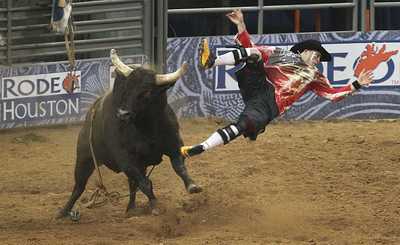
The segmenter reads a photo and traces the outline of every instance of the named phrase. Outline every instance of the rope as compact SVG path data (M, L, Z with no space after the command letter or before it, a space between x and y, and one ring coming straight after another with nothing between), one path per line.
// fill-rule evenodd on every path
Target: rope
M74 34L74 27L72 17L72 11L71 9L71 13L68 19L68 24L66 29L64 33L65 44L69 63L69 68L70 72L75 71L76 60L75 59L75 53ZM69 1L71 5L72 7L72 0Z
M84 206L88 208L92 208L92 207L104 205L111 196L120 196L120 194L116 192L112 195L109 193L104 185L102 175L100 170L98 164L94 151L93 146L93 125L96 112L96 107L97 103L101 100L97 100L93 106L91 110L91 119L89 135L89 145L93 161L96 169L97 175L97 181L96 185L97 187L96 189L89 199L88 204L87 202ZM100 199L100 201L97 200Z

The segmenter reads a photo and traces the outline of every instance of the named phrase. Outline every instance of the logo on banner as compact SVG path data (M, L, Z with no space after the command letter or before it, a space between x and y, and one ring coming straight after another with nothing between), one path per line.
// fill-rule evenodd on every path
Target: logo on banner
M393 74L394 70L394 63L391 57L397 54L399 50L387 51L386 53L386 46L387 45L383 44L380 49L374 44L367 44L364 50L356 61L354 72L354 76L358 77L362 71L369 71L374 72L380 64L385 63L388 67L387 72L381 79L373 81L376 84L384 81Z
M80 89L80 71L76 71L73 75L67 72L23 76L5 77L0 80L1 95L0 108L0 121L3 122L29 121L33 120L59 118L67 116L74 116L79 115Z
M366 43L339 43L337 44L325 44L323 45L332 56L332 61L328 62L323 62L317 66L321 73L324 74L334 87L342 86L350 82L355 80L363 69L372 71L374 75L374 80L371 86L396 86L400 85L400 59L395 58L398 54L400 47L400 43L388 43L379 45ZM236 79L235 72L241 68L238 66L233 66L227 65L225 66L216 66L215 71L215 84L214 88L215 92L231 92L239 90ZM232 50L232 48L216 48L216 54L221 55ZM277 46L286 49L290 46Z
M66 92L70 94L74 93L74 90L78 88L79 88L79 79L80 75L77 75L76 72L70 72L72 73L68 73L68 75L64 78L63 83L63 88Z

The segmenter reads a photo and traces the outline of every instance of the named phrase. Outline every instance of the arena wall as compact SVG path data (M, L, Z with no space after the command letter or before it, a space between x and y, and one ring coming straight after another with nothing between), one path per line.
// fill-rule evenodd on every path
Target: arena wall
M40 125L63 124L82 121L87 111L96 98L109 89L112 83L109 59L78 60L76 73L79 77L78 86L71 94L65 91L62 85L68 70L68 63L59 63L24 65L9 67L0 67L0 128L26 127ZM234 71L239 67L223 66L206 71L199 69L197 50L201 37L189 37L187 38L169 38L167 49L167 69L172 72L179 67L182 62L187 61L190 65L189 72L169 90L169 101L179 117L219 117L229 120L237 118L244 106L235 81ZM398 53L378 65L374 71L376 81L369 87L361 90L339 102L333 103L312 93L306 93L283 117L284 119L307 120L340 119L346 118L365 119L399 118L400 114L400 54ZM340 86L354 80L353 71L358 59L368 43L374 42L378 52L386 43L386 51L400 50L400 31L377 31L369 33L321 33L297 34L254 35L253 39L256 44L278 46L289 49L296 42L307 39L319 39L333 56L333 61L323 64L319 68L332 82L332 86ZM230 50L225 46L234 45L233 36L217 36L209 38L213 51L220 54ZM125 58L126 63L143 63L146 57Z
M29 65L23 65L8 67L0 67L0 88L1 92L0 103L0 129L45 125L77 123L84 120L86 112L89 110L91 104L111 87L113 83L111 61L107 58L103 59L81 60L77 61L75 74L78 78L76 86L72 93L68 93L63 87L64 80L68 74L69 63L49 63ZM124 62L131 64L143 64L146 57L142 56L134 56L136 57L123 58Z
M172 90L169 97L170 103L175 109L178 115L182 117L220 117L232 120L237 118L244 106L235 81L234 72L238 67L224 66L205 71L199 68L198 63L197 47L202 37L190 37L186 38L173 38L168 41L168 66L171 71L184 61L191 62L189 74L182 79ZM369 87L361 90L339 102L333 103L310 92L306 94L288 111L284 114L283 119L302 119L309 120L350 118L355 119L369 119L398 118L400 114L400 52L380 64L374 71L375 82ZM377 31L369 33L358 32L350 33L320 33L296 34L252 35L253 41L259 45L265 45L278 46L289 49L294 43L307 39L316 39L321 41L326 49L333 54L333 60L319 67L332 83L332 86L339 86L355 80L353 70L356 63L367 44L374 42L379 51L386 42L386 51L400 50L400 31ZM233 36L209 37L209 42L214 52L221 54L227 50L224 46L234 45Z

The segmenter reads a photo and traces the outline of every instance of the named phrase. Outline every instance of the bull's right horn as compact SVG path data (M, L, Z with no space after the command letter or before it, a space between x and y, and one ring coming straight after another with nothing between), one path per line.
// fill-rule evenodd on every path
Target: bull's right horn
M117 52L115 49L111 49L110 54L110 56L112 63L116 68L119 71L126 77L128 77L133 70L132 68L125 64L121 61L117 54Z
M157 74L156 77L156 84L160 86L165 85L172 83L176 81L184 74L185 74L188 69L188 65L185 61L178 70L172 73L164 74Z

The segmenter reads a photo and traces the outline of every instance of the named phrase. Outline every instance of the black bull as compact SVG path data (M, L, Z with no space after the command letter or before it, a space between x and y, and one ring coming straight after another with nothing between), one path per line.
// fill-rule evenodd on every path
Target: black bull
M179 154L179 150L183 143L179 133L179 125L175 114L167 102L166 90L187 70L182 68L173 74L159 75L150 70L141 68L131 68L123 64L113 50L115 56L112 61L116 66L117 75L113 90L97 100L88 113L84 124L79 134L77 146L77 156L74 176L75 184L69 200L58 214L58 218L68 216L75 203L83 192L88 180L95 168L94 161L90 148L90 130L92 130L92 142L95 159L99 164L103 164L115 172L124 172L128 179L130 197L127 208L127 212L135 210L135 195L138 187L146 195L149 200L150 209L156 208L156 200L150 179L146 175L147 166L160 164L163 154L168 156L175 172L183 181L187 191L192 194L202 191L190 177L184 164L184 158Z

